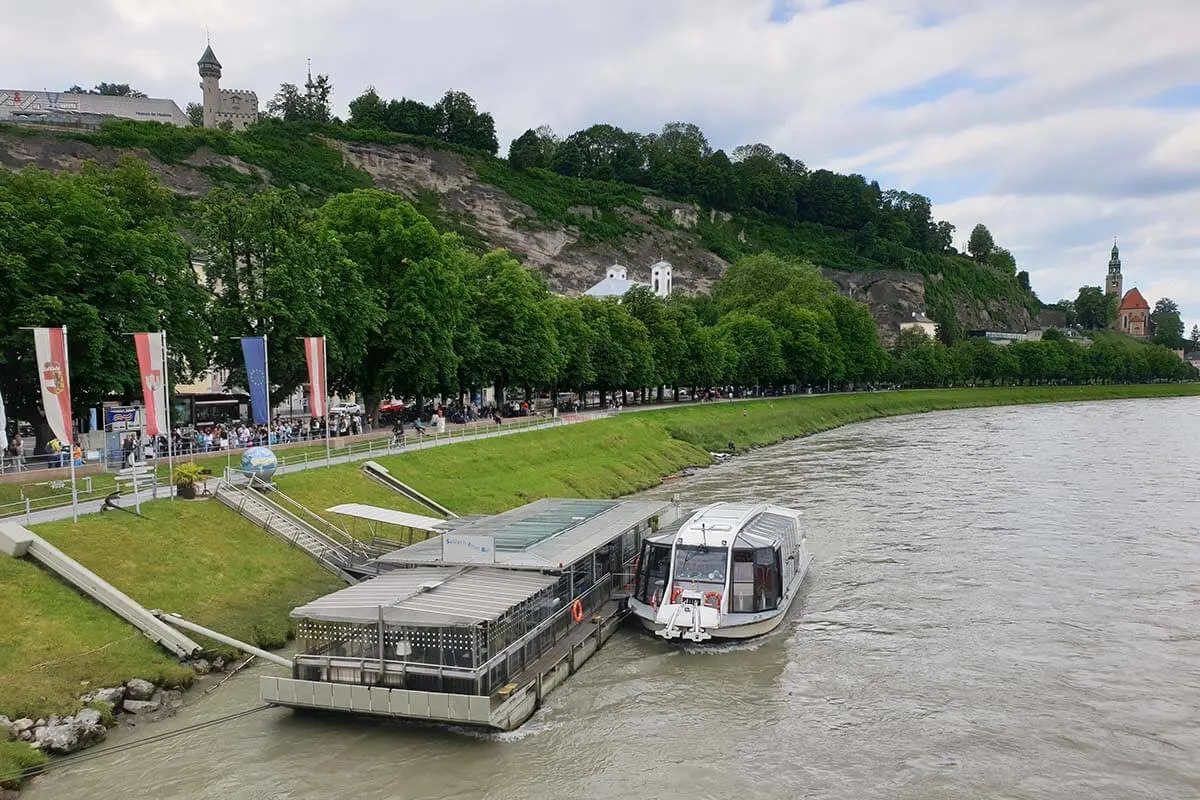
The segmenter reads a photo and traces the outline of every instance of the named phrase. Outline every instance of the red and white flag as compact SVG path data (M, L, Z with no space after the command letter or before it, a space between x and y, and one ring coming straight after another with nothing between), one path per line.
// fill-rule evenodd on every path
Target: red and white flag
M325 341L325 337L304 337L304 342L310 385L310 410L312 418L322 418L326 416L327 410L327 385Z
M167 429L167 413L163 337L161 333L133 333L137 354L143 394L146 434L151 437L170 433Z
M68 362L66 348L66 329L60 328L34 328L35 351L41 386L43 407L49 426L68 452L74 441L70 395Z

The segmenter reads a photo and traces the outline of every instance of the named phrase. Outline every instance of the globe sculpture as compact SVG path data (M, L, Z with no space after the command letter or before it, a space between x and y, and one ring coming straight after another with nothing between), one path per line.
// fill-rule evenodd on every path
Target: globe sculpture
M253 475L266 482L270 482L278 466L277 457L270 448L259 446L247 449L242 455L240 468L243 473L249 476Z

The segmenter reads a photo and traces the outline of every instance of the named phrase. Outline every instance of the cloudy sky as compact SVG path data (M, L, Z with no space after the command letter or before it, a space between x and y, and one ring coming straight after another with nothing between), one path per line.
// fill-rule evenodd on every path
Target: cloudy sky
M183 104L200 99L195 62L204 48L206 27L224 70L223 87L256 89L263 103L283 81L302 83L306 58L332 79L339 108L371 84L385 97L407 96L433 103L448 87L467 91L496 118L503 146L525 128L547 123L563 135L599 120L646 132L672 119L696 122L720 148L761 140L815 167L852 171L933 197L936 214L956 224L961 245L975 222L987 223L998 243L1011 249L1045 302L1073 295L1081 284L1102 285L1113 236L1119 236L1127 287L1137 285L1150 301L1168 295L1182 306L1189 331L1200 316L1200 0L546 0L169 0L43 0L10 7L0 28L0 85L31 90L116 80Z

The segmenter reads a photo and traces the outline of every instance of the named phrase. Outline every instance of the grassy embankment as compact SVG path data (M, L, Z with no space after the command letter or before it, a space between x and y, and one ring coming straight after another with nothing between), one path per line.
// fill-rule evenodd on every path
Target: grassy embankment
M1052 387L922 391L806 397L693 406L650 413L631 413L595 422L378 458L396 476L460 513L493 513L545 496L614 497L648 487L686 466L710 462L709 450L743 450L874 418L957 408L1084 400L1200 395L1200 385ZM301 554L271 538L212 501L190 503L161 501L143 505L147 520L109 514L38 526L38 532L142 603L174 611L231 634L269 646L284 642L289 608L336 587L338 581ZM137 676L173 682L186 681L187 673L133 630L28 562L0 560L0 714L43 713L71 708L86 679L93 688ZM412 509L403 499L363 477L358 463L279 476L281 490L316 511L351 500Z

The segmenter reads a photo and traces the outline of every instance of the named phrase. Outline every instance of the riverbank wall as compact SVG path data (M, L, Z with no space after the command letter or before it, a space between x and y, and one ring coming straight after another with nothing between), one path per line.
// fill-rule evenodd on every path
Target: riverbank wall
M615 497L647 488L688 467L708 465L716 452L735 453L875 418L951 409L1020 404L1200 395L1200 384L1169 384L1148 386L1047 387L882 392L724 402L618 415L590 423L377 458L398 478L459 513L494 513L546 496ZM289 634L289 609L335 588L335 579L300 552L271 537L214 501L160 501L143 504L143 517L107 514L37 526L38 533L146 606L163 608L266 648L283 646ZM98 687L125 685L134 677L167 687L188 685L193 671L162 653L128 626L31 563L0 558L0 715L33 720L73 714L83 706L82 697ZM278 476L280 489L318 513L338 503L354 500L405 509L404 500L365 478L355 463ZM28 742L6 742L0 749L0 778L18 773L28 760ZM214 645L213 655L229 653Z

